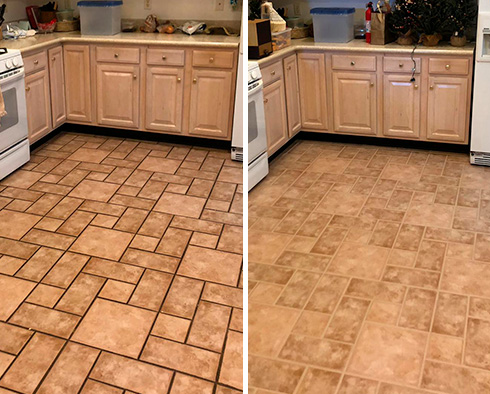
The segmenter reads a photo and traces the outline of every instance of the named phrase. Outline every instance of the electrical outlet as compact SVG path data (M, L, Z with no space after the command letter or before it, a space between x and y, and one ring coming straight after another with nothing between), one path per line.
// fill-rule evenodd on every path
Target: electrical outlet
M152 0L144 0L144 9L147 10L151 10L152 6Z
M224 2L227 0L216 0L215 7L215 11L224 11Z
M301 14L300 4L299 3L295 3L294 6L294 14L297 16Z

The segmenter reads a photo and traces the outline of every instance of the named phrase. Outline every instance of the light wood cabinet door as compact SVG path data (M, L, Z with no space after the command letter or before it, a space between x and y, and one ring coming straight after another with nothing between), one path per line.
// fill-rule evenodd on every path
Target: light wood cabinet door
M323 53L299 53L298 58L299 84L300 92L301 116L303 128L317 130L328 130L327 86L326 79L325 57Z
M231 116L233 105L233 96L234 90L233 83L233 73L229 71L194 69L192 73L192 82L190 106L189 134L198 136L220 138L220 139L229 138L231 129Z
M29 75L25 78L26 102L28 126L28 132L29 140L31 144L48 134L51 130L51 123L50 90L48 70L45 69Z
M420 128L421 122L420 118L421 102L421 98L420 77L417 77L415 82L410 82L410 76L403 74L385 74L384 77L383 114L383 135L397 137L415 139L420 138Z
M269 156L273 154L287 142L289 138L287 125L286 106L284 83L282 79L281 79L264 88L264 97L265 119L267 136L268 150L268 154Z
M468 93L468 78L462 77L455 77L437 76L429 78L428 105L427 139L451 142L465 142L467 137Z
M65 122L66 118L65 88L64 81L63 52L61 46L48 50L49 73L50 83L52 121L53 129Z
M146 106L146 128L152 130L181 133L182 131L183 97L184 89L184 70L180 68L156 67L151 67L147 69Z
M301 116L299 96L298 64L296 54L295 54L288 57L283 60L284 72L285 87L287 108L288 130L290 138L297 134L301 129Z
M92 99L90 69L90 54L88 45L64 45L63 50L65 81L66 109L67 119L75 121L88 123L92 122Z
M137 128L139 127L139 65L104 64L97 64L97 81L96 85L97 95L97 124L104 125Z
M342 133L348 133L368 135L376 135L376 109L377 105L376 84L376 73L350 72L333 72L333 89L334 131Z

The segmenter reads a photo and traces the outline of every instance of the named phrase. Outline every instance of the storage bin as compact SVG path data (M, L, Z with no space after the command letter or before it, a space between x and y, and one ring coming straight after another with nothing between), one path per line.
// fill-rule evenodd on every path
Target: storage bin
M314 40L317 42L343 43L348 42L354 39L354 18L355 8L330 8L315 8L310 10L313 20Z
M286 30L280 32L274 33L272 33L272 43L273 51L277 51L291 45L291 34L292 30L291 28L287 28Z
M113 35L121 32L121 9L123 2L121 1L95 1L79 1L77 4L80 11L81 35Z

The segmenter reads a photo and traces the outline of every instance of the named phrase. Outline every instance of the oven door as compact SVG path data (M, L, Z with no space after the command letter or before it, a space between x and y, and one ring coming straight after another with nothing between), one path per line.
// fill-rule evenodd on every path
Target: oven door
M260 79L256 84L248 93L249 100L248 101L248 163L250 163L263 153L267 151L267 142L263 96L263 83Z
M0 118L0 154L4 151L28 137L27 117L26 108L24 73L24 68L9 72L3 79L0 75L0 88L4 98L5 108L7 113L4 117Z

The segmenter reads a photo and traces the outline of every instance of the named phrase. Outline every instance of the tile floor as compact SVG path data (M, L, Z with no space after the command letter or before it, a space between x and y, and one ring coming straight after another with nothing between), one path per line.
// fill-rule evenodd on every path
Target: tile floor
M37 149L30 162L0 183L0 393L45 394L234 394L242 392L242 185L242 167L229 159L229 152L160 143L62 133Z
M299 141L272 162L270 176L251 192L249 203L249 290L249 368L250 394L477 394L490 393L490 168L471 166L467 155L310 141Z

